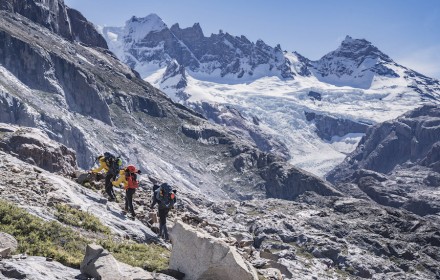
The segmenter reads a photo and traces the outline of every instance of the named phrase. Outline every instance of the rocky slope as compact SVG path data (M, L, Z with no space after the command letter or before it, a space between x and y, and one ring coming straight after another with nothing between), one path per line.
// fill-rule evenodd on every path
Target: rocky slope
M326 178L332 182L341 184L340 188L353 195L360 190L373 200L381 204L396 207L400 207L421 215L436 214L440 212L439 188L440 184L440 159L439 155L440 135L440 106L423 106L400 117L395 120L376 125L368 129L366 134L355 151L346 158L343 163L329 173Z
M440 276L438 266L439 258L438 249L440 239L438 223L408 212L388 207L384 207L366 200L347 197L325 197L310 193L305 193L294 202L272 199L241 202L228 201L207 203L202 201L193 201L192 212L187 215L184 220L215 236L229 239L250 262L261 270L272 268L278 269L285 279L436 279Z
M391 278L398 279L435 279L440 277L438 249L440 245L439 220L432 217L421 217L403 210L382 206L362 198L343 197L340 193L329 188L326 193L304 192L303 187L313 187L314 182L302 177L303 186L298 188L299 194L288 198L296 201L265 199L241 201L228 200L220 201L204 195L182 190L178 192L179 198L178 208L171 214L169 224L171 228L176 218L201 229L203 233L197 233L182 225L171 231L173 243L173 255L172 268L177 268L189 260L197 262L194 273L210 275L217 279L233 279L237 273L253 274L241 270L253 271L250 267L244 268L240 263L215 269L207 263L203 254L208 248L220 258L226 257L225 251L232 250L258 271L260 278L269 279L294 279L298 277L305 279L325 278L330 279L358 279L362 278L383 279ZM140 219L136 221L127 220L121 213L121 203L107 203L101 193L82 187L70 179L53 174L24 162L8 154L0 152L0 173L11 179L0 184L1 197L46 220L57 219L55 205L64 204L95 215L104 225L108 226L115 237L132 239L141 242L159 242L155 235L144 205L148 204L151 184L144 180L142 186L136 193L135 206ZM7 259L0 261L0 270L6 277L14 275L33 275L34 279L42 279L44 269L59 271L58 278L69 279L70 275L78 276L80 271L72 269L64 269L60 264L49 262L43 258L28 257L24 259ZM201 239L195 246L207 245L197 254L191 254L186 240L188 236L193 241ZM218 242L225 242L237 248L231 250ZM287 183L291 175L280 169ZM97 263L108 263L105 253ZM91 236L82 230L81 236ZM174 279L163 276L154 279ZM48 139L48 147L54 144ZM291 193L284 189L279 193ZM122 273L120 269L113 273Z

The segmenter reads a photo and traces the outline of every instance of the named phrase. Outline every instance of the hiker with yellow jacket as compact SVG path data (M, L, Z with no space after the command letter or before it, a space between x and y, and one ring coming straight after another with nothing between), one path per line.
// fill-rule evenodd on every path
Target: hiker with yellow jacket
M92 173L98 173L103 170L106 172L105 179L105 190L109 197L109 201L113 201L116 199L112 183L116 178L122 164L122 160L116 157L109 152L105 152L104 154L98 157L99 167L91 170Z

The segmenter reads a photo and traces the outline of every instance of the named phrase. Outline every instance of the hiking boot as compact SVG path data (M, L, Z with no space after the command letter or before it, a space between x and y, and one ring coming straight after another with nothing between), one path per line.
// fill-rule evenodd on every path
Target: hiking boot
M111 202L115 201L115 198L109 198L108 201Z

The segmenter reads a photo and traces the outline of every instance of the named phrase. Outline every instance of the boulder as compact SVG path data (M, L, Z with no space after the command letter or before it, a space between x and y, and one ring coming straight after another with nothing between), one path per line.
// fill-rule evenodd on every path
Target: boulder
M148 272L140 268L132 267L126 264L121 263L116 260L108 251L104 249L100 246L95 244L90 244L86 247L86 251L84 259L80 266L80 272L96 279L114 280L118 280L143 279L153 279L152 275Z
M229 246L224 242L198 230L178 220L172 229L171 236L173 247L170 260L170 268L185 273L185 279L189 279L200 280L204 279L219 280L235 279L248 280L257 280L258 276L254 268L240 256L234 247Z
M0 263L0 279L29 279L36 280L59 279L78 279L85 280L85 277L80 277L80 273L79 270L65 266L58 262L54 261L46 261L46 257L38 257L32 256L25 259L13 260L15 259L3 259Z
M15 251L18 247L18 243L16 239L11 235L3 232L0 232L0 252L2 252L4 253L0 253L2 257L6 257L7 256L11 253ZM7 250L2 250L4 249L8 249L9 247L9 251Z
M0 259L3 258L4 258L8 257L11 253L11 248L9 247L5 248L0 248Z

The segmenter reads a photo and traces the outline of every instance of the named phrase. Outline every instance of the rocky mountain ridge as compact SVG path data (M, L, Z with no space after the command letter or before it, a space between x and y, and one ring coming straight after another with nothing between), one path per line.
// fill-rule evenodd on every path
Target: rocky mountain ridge
M315 76L319 81L338 86L347 86L366 89L373 87L374 79L383 78L402 78L407 81L407 86L412 88L429 98L437 98L440 87L439 81L420 74L396 63L387 55L382 52L370 42L364 39L357 39L347 36L338 49L329 53L316 61L312 61L295 52L291 53L282 50L280 46L272 47L259 40L254 43L250 41L244 36L233 36L220 30L219 34L212 34L206 38L199 23L195 23L192 27L182 29L177 22L169 28L157 14L151 14L144 18L133 17L125 23L125 27L103 27L102 33L112 51L123 61L140 72L142 77L146 78L154 65L165 66L175 63L182 66L194 76L204 78L227 77L252 81L265 76L275 75L285 79L295 79L295 76L304 77ZM164 76L163 81L169 78Z
M111 50L115 52L119 58L134 69L139 70L146 64L166 65L175 61L180 65L184 65L187 70L209 75L215 73L222 77L229 76L239 78L254 76L260 76L258 67L268 65L268 70L286 78L295 76L289 66L290 62L284 58L283 53L280 47L272 48L260 40L255 43L251 42L244 36L233 36L228 33L213 34L209 37L205 37L199 23L195 24L191 27L181 29L178 23L168 28L157 15L152 14L144 18L133 17L127 21L125 26L121 28L113 27L104 27L102 31L110 46Z

